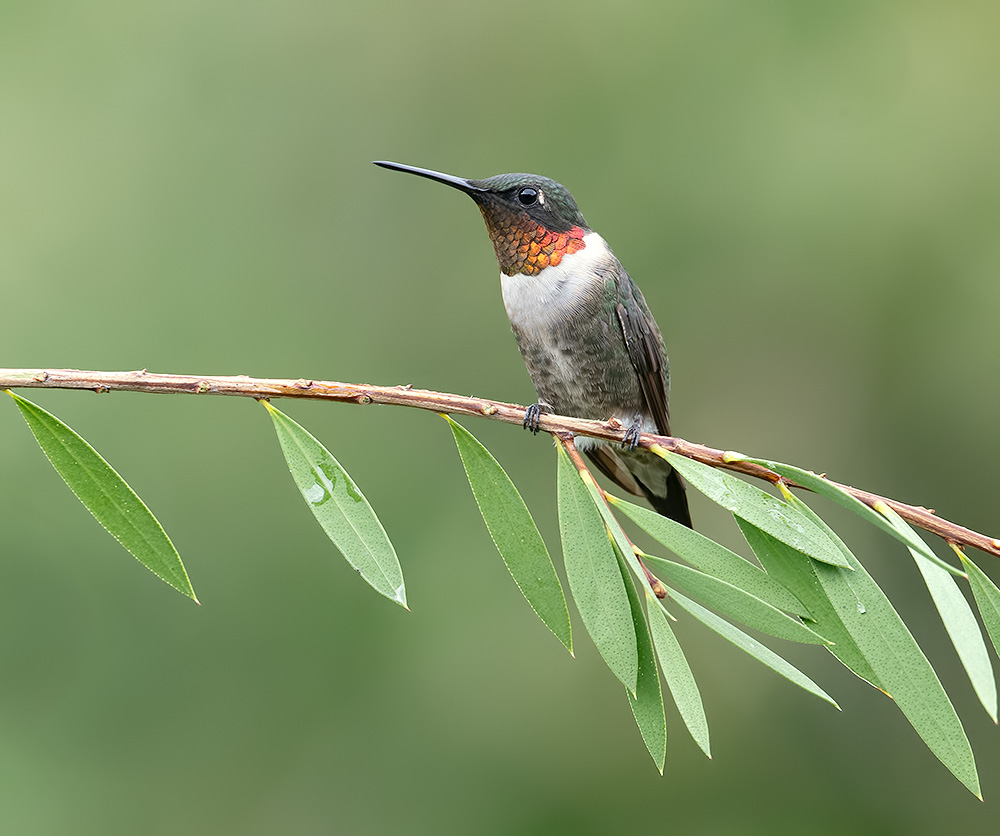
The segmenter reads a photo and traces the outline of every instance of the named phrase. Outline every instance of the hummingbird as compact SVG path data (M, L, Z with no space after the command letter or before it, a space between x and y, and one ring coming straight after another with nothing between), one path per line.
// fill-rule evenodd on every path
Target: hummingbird
M670 378L668 358L661 333L642 294L603 238L588 225L570 192L555 180L534 174L507 173L476 181L390 161L375 161L378 166L434 180L468 194L481 211L498 260L502 295L511 326L538 398L525 412L524 426L537 434L540 414L551 412L590 420L615 421L626 428L620 445L582 436L575 443L607 478L632 494L645 497L657 512L690 527L691 521L683 481L665 460L637 446L642 432L670 435L668 398Z

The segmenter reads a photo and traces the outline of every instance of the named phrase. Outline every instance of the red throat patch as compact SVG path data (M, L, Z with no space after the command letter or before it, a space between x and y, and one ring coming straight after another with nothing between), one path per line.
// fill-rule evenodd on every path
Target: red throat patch
M585 231L577 225L565 232L555 232L547 229L519 213L498 212L495 207L480 206L490 236L493 243L501 271L507 275L523 274L538 275L545 267L558 265L565 254L577 252L586 246L583 240Z

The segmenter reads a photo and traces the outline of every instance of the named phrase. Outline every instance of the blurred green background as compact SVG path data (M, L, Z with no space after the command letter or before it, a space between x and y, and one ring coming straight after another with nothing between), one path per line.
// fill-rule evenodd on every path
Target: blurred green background
M663 329L672 358L674 431L692 440L798 463L998 535L1000 238L1000 6L986 3L770 2L473 3L145 2L0 3L0 365L319 378L417 386L521 402L534 400L501 304L494 257L475 205L453 191L371 167L381 157L474 177L526 169L562 180L640 284ZM333 449L379 511L405 569L411 614L375 595L333 551L293 488L264 410L247 400L24 391L85 435L130 481L173 535L204 606L198 608L152 577L100 530L46 463L12 404L0 405L0 828L6 833L575 833L932 833L993 827L1000 793L1000 734L977 705L907 553L883 536L832 511L828 514L891 595L946 682L975 747L987 802L981 806L927 751L892 704L816 649L779 646L842 703L843 714L799 691L694 624L678 625L706 698L715 761L701 756L672 710L666 776L652 768L622 693L575 619L577 659L571 660L518 596L478 516L445 424L431 413L299 403L281 405ZM490 422L466 422L508 468L555 550L554 458L548 442ZM735 545L733 523L695 496L693 514L703 532Z

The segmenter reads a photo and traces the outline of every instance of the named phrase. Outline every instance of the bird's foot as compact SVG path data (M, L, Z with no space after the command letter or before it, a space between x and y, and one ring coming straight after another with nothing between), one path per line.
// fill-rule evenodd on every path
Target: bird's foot
M528 430L536 435L539 431L539 422L541 414L551 413L552 409L549 405L541 401L531 405L526 408L523 422L523 428Z
M622 448L631 451L635 450L638 446L640 437L642 433L642 419L638 418L625 431L622 441Z

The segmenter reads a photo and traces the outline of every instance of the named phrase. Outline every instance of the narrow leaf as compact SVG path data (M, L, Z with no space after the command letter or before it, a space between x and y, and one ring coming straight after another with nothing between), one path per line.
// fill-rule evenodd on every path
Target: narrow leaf
M737 518L737 522L748 543L762 565L767 571L790 589L808 608L812 629L834 643L827 649L850 670L862 679L883 691L877 676L853 638L844 621L861 618L867 610L855 599L849 604L835 607L817 576L817 563L791 547L743 520ZM853 594L843 579L845 598L850 599Z
M147 568L178 591L197 601L188 576L178 553L160 524L136 493L93 447L63 422L42 408L8 390L44 453L71 490L104 528Z
M678 586L705 605L749 627L779 638L809 644L830 644L826 639L812 630L800 621L789 616L756 597L724 581L690 567L652 555L643 555L644 561L661 579L674 586Z
M962 563L967 572L974 596L988 634L996 651L1000 654L1000 590L984 572L966 556L960 553Z
M846 567L843 556L822 530L788 504L731 474L659 448L651 448L667 459L692 486L729 511L796 549L822 562Z
M991 663L981 631L969 604L951 575L926 558L915 548L909 547L910 553L917 565L957 653L982 704L993 721L997 723L997 691ZM887 506L880 506L881 512L895 529L907 533L907 539L920 539L916 532L894 511Z
M941 561L928 546L910 529L909 533L898 530L884 517L852 495L822 476L795 466L763 459L757 459L735 454L727 454L728 459L734 461L747 461L763 466L859 515L867 521L919 552L925 557L936 562Z
M667 734L664 706L658 670L649 628L635 584L624 562L619 555L620 570L629 600L638 649L638 675L635 695L626 692L635 719L647 748L657 768L662 776L666 756Z
M646 598L650 629L658 658L669 690L690 734L707 757L711 758L709 734L709 729L699 689L684 653L667 619L661 602L648 592Z
M572 632L565 596L548 551L533 519L517 489L496 459L470 432L447 416L443 416L451 428L475 499L492 538L514 581L536 614L572 654Z
M626 534L604 499L603 494L591 475L587 473L581 475L592 501L602 517L609 533L619 552L624 558L635 577L645 584L647 583L646 575L639 563L638 558Z
M347 560L374 589L406 608L405 588L401 569L394 549L378 517L353 480L326 448L306 430L266 401L261 401L271 416L287 465L295 483L313 514L326 534Z
M912 555L918 566L948 634L978 697L993 722L997 724L997 691L992 666L980 628L969 605L952 576L911 549Z
M892 698L928 747L968 789L981 798L979 781L971 746L953 706L932 667L886 596L840 538L798 497L790 494L790 500L803 513L825 529L855 570L848 572L818 563L813 564L818 578L835 607L846 609L855 606L865 618L844 621L852 630L852 636L874 670L883 688Z
M668 588L670 597L680 606L708 627L739 648L796 685L839 708L836 702L808 677L788 662L741 630L675 590Z
M609 495L609 500L649 534L682 559L704 572L721 579L768 603L773 607L802 616L807 615L808 611L789 589L747 560L718 543L686 526L650 510Z
M566 572L572 594L585 626L599 652L615 675L631 693L636 694L638 663L637 642L628 595L622 577L615 552L603 520L576 469L560 446L558 452L558 499L560 527Z

